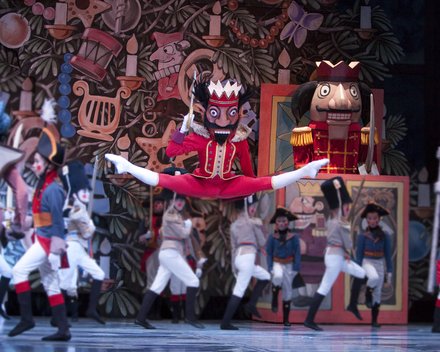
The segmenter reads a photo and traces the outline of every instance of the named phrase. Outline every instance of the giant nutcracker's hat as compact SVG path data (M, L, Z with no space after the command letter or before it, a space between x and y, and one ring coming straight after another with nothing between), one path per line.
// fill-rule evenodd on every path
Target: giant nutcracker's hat
M283 207L277 207L276 211L275 212L270 221L270 223L275 223L277 218L282 217L286 217L290 223L291 220L292 221L299 219L287 209Z
M342 177L338 176L325 181L321 185L321 191L323 192L324 196L328 203L331 210L340 208L342 204L352 203L352 200L349 194Z
M238 105L239 99L239 93L242 87L242 86L235 81L227 80L223 82L219 81L216 82L210 81L208 88L210 95L208 104L223 107L228 107Z
M64 148L58 143L56 141L55 137L49 129L43 128L42 134L38 143L37 148L37 152L43 157L51 163L57 166L61 166L64 162Z
M356 61L351 62L348 64L343 61L333 64L329 61L326 60L322 61L316 62L317 68L317 81L343 82L357 82L360 70L360 62Z
M378 213L379 216L384 216L389 215L389 212L384 208L378 204L373 202L371 202L366 206L361 214L361 218L365 218L366 217L368 213L372 213L374 212Z

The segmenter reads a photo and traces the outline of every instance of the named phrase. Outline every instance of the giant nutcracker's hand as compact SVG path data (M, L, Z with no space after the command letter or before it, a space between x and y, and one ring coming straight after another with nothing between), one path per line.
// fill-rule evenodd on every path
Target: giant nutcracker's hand
M127 160L120 156L112 154L105 154L105 158L109 161L115 165L116 171L118 173L125 173L123 172L129 173L141 181L151 186L157 186L159 182L159 174L150 170L143 168L137 166L131 163Z
M184 133L188 132L194 118L194 114L192 112L191 114L187 114L184 116L182 124L180 130L181 133Z

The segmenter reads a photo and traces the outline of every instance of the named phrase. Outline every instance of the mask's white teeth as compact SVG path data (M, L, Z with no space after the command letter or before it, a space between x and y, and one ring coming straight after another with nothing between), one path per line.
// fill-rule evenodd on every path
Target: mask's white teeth
M230 131L228 130L219 130L214 132L216 133L214 134L223 134L227 135L225 134L230 134Z

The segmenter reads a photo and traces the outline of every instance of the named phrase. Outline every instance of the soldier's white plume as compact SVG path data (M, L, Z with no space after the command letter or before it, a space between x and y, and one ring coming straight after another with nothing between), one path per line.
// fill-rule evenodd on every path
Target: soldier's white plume
M47 123L52 124L56 123L57 119L57 114L56 116L55 109L56 103L54 99L45 99L43 105L42 104L41 118Z

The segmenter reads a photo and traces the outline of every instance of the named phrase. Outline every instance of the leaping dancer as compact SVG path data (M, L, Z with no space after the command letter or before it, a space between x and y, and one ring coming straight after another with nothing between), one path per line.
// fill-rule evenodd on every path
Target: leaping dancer
M256 177L252 169L252 165L247 138L250 132L249 128L239 123L243 113L243 104L247 101L249 94L245 92L241 93L243 87L235 81L229 80L223 82L205 82L195 83L194 94L198 102L194 103L194 108L202 113L204 117L203 126L192 121L193 114L185 114L181 129L175 132L166 150L167 156L172 157L193 151L197 151L199 158L199 166L193 173L174 176L155 172L136 166L120 156L106 153L105 158L115 165L117 173L129 173L141 181L151 186L161 186L183 195L204 198L228 199L246 196L260 191L280 189L304 177L315 177L321 167L328 163L329 159L322 159L311 162L300 169L273 176ZM237 175L232 169L234 162L238 157L244 175ZM190 126L194 132L186 135Z

